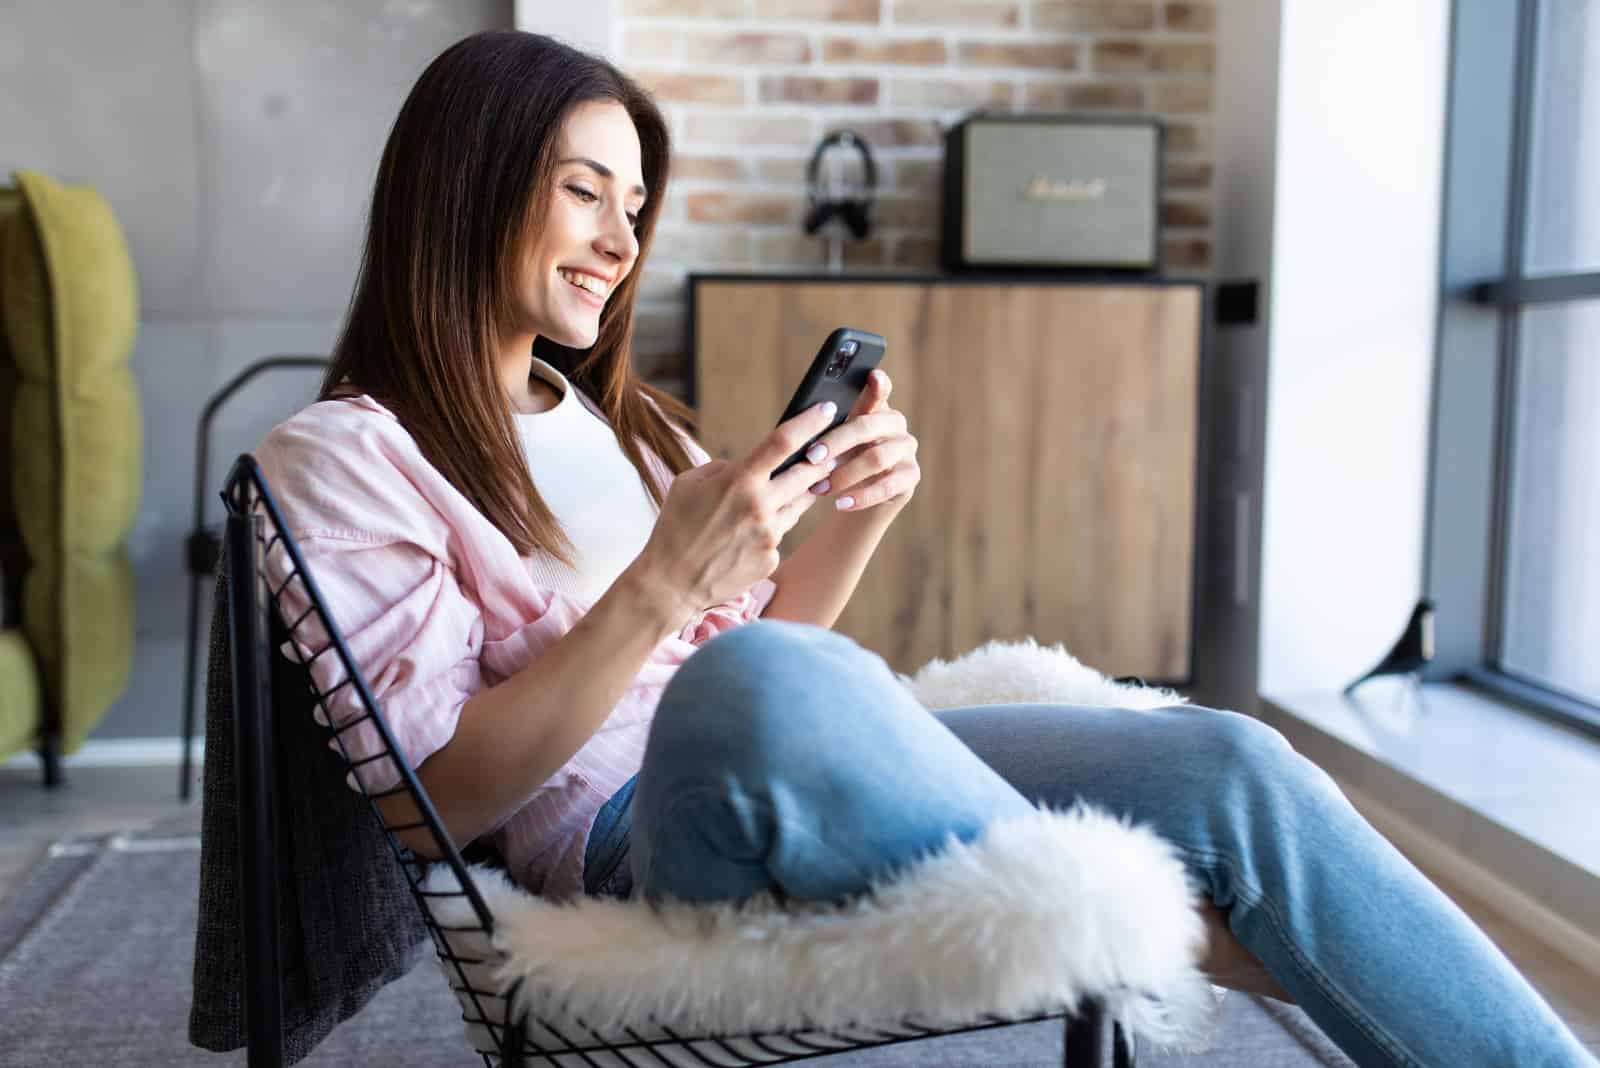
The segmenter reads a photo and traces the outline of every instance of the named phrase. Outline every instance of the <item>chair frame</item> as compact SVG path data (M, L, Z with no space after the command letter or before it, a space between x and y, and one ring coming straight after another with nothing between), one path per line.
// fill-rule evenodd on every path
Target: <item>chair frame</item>
M485 1027L495 1049L477 1049L485 1065L598 1065L597 1053L630 1068L677 1068L691 1064L725 1068L782 1064L848 1051L1042 1020L1064 1020L1064 1068L1099 1068L1105 1061L1108 1034L1113 1068L1134 1068L1133 1042L1096 1000L1087 999L1077 1007L1018 1019L985 1015L976 1022L953 1028L932 1028L913 1023L832 1031L685 1036L656 1021L663 1039L629 1033L630 1042L608 1042L593 1030L576 1042L544 1020L533 1021L541 1032L559 1039L557 1048L533 1043L527 1017L511 1017L517 986L503 993L473 986L465 968L485 962L457 956L446 935L473 930L492 938L494 918L422 784L400 750L376 700L335 623L255 459L246 452L235 462L221 495L227 508L225 542L230 561L227 597L234 706L245 977L244 1000L248 1062L251 1068L280 1068L284 1058L281 964L277 941L278 919L271 656L278 655L274 623L289 638L313 616L331 641L310 658L290 641L311 696L324 712L325 725L349 772L377 760L390 759L400 776L397 786L370 793L359 775L351 776L363 793L404 873L442 965L464 1007L463 1022ZM436 922L429 901L443 896L465 899L477 925L445 930ZM346 684L355 687L364 712L352 721L335 728L325 700ZM370 720L384 751L353 759L342 736ZM340 658L344 679L327 692L317 690L308 668L324 654ZM421 819L391 826L377 802L400 793L408 794ZM425 861L400 841L397 834L425 827L439 861ZM458 891L425 890L422 883L434 862L450 866ZM294 620L286 618L280 596L296 580L310 606ZM288 577L273 589L264 562L276 550L289 556ZM508 1011L499 1020L484 1004L505 998Z

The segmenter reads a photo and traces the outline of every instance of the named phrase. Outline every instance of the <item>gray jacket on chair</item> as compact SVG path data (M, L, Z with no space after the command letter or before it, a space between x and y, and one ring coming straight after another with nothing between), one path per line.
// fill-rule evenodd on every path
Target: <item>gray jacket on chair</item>
M272 666L277 876L285 1057L290 1065L304 1057L339 1023L354 1014L387 983L404 975L417 963L427 932L404 877L366 800L346 785L338 755L327 747L327 732L313 720L313 703L300 670L276 652L281 633L274 624ZM237 790L227 596L228 562L224 551L214 598L207 681L201 872L189 1034L191 1043L217 1052L245 1045L244 963L240 912Z

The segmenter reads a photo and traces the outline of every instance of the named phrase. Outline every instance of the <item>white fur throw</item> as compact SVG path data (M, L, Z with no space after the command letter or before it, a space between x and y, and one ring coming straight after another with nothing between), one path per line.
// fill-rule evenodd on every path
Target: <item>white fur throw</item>
M847 1035L864 1026L894 1027L905 1020L940 1028L975 1022L983 1016L1020 1017L1072 1007L1085 995L1098 997L1130 1033L1159 1045L1197 1049L1208 1040L1217 998L1196 965L1205 937L1194 891L1175 852L1150 831L1083 805L998 823L972 843L952 842L848 906L777 907L765 896L740 905L697 906L595 898L560 904L529 895L492 869L473 869L473 877L497 921L492 951L475 931L452 933L452 949L485 964L468 968L473 987L503 991L519 978L518 1009L528 1009L533 1040L546 1048L597 1035L616 1042L663 1037L660 1024L687 1035L836 1031ZM1032 642L991 642L951 663L935 660L904 680L928 708L1036 701L1145 708L1184 703L1178 694L1116 684L1056 647L1041 647ZM442 925L471 926L471 913L459 898L435 898L435 916ZM440 864L426 886L435 893L457 889L449 869ZM451 966L445 967L472 1024L478 1018ZM472 1037L478 1049L493 1050L480 1026ZM504 1010L498 1000L487 1008L497 1022Z

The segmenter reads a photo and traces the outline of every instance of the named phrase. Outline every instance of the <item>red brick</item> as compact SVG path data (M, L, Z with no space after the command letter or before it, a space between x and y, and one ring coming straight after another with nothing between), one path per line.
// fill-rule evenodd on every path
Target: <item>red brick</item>
M1193 269L1202 270L1210 267L1211 253L1211 244L1208 239L1189 237L1172 239L1163 239L1161 243L1161 264L1164 269Z
M1209 81L1177 81L1156 84L1151 87L1150 106L1155 112L1165 114L1179 114L1210 113L1214 107L1212 87Z
M873 148L933 145L943 145L943 134L940 125L933 119L891 119L887 120L872 120L830 125L826 132L830 133L837 129L851 129L867 141Z
M813 58L807 36L791 33L735 33L731 34L696 34L685 37L684 44L685 58L692 62L747 65L769 63L807 63Z
M942 189L943 177L943 163L939 160L907 159L894 161L894 186L902 190L920 193L936 193Z
M896 78L891 85L891 102L895 106L938 108L987 107L1008 108L1013 104L1014 92L1012 83L1003 81L940 79L912 79Z
M872 208L872 217L875 226L903 229L935 229L939 222L940 198L936 195L932 196L879 198Z
M1147 45L1143 41L1124 39L1104 39L1093 42L1093 67L1099 73L1139 73L1150 69L1150 54Z
M675 227L658 228L653 245L652 258L667 263L688 265L705 264L744 264L749 262L750 244L748 237L742 228L723 228L707 226Z
M1161 204L1160 220L1163 227L1209 227L1211 223L1211 212L1209 200L1163 200Z
M743 161L733 156L700 156L679 154L672 157L670 168L671 178L678 179L732 181L742 179L745 173Z
M1065 91L1065 106L1072 110L1099 111L1143 111L1145 104L1145 95L1142 87L1132 83L1086 82L1069 84L1063 87Z
M762 236L758 242L756 259L760 266L821 266L828 261L828 241L825 235L811 236L796 232L792 234L774 234Z
M896 0L893 9L893 22L900 24L939 24L959 27L980 26L995 26L1014 27L1020 25L1020 4L1015 0Z
M877 23L880 19L880 0L756 0L754 15L758 18L823 21Z
M793 103L875 105L879 98L879 84L877 78L829 78L806 76L765 76L760 79L760 99L764 102L789 102Z
M1085 32L1122 31L1141 31L1153 29L1155 24L1154 3L1128 0L1111 0L1107 2L1073 2L1069 0L1033 0L1031 25L1037 29Z
M1210 161L1190 160L1173 160L1169 159L1164 162L1164 185L1171 189L1210 189L1213 176L1213 165Z
M941 39L933 38L862 40L850 38L830 37L823 42L823 57L829 63L858 63L924 65L942 65L948 61L948 48Z
M727 18L739 17L744 14L744 0L621 0L620 13L630 16L662 16L685 17Z
M916 235L902 236L896 241L893 262L897 265L919 267L933 267L939 263L940 251L940 241L935 238Z
M1183 153L1188 152L1208 152L1214 147L1211 127L1192 124L1170 123L1165 126L1165 146L1167 151Z
M691 222L712 223L731 222L753 224L782 224L798 222L801 209L800 201L796 197L785 195L732 193L716 191L690 193L686 198L687 215Z
M1076 70L1079 63L1079 47L1073 42L1028 43L1016 42L974 41L960 44L960 62L966 66L981 67L1036 68L1062 70Z
M1150 46L1151 69L1164 73L1213 73L1215 68L1215 48L1210 42L1185 43L1179 42L1163 42Z
M885 250L883 240L875 237L862 240L847 238L841 243L841 260L845 266L858 266L879 265L884 262Z
M758 165L758 176L760 181L774 184L797 185L804 184L808 158L788 158L762 159Z
M745 104L744 79L737 76L666 71L641 71L634 74L635 78L659 100L690 103Z
M680 36L672 31L653 27L628 28L624 33L622 55L626 64L667 61L676 58L680 42Z
M1215 30L1216 8L1210 3L1173 2L1165 4L1164 15L1164 22L1167 29L1178 31L1211 32Z
M685 141L691 142L741 145L746 146L760 144L793 145L807 145L813 143L813 134L810 119L799 116L692 114L687 116Z

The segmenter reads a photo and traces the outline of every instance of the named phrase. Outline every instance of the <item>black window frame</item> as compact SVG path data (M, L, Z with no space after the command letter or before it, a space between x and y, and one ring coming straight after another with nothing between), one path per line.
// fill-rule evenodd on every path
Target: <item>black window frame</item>
M1500 662L1507 523L1522 309L1530 305L1600 298L1600 271L1527 276L1524 272L1539 22L1543 0L1485 4L1472 0L1457 0L1452 4L1440 248L1440 277L1425 536L1424 587L1436 606L1436 657L1424 679L1459 681L1490 692L1522 708L1600 738L1600 708L1505 670Z

